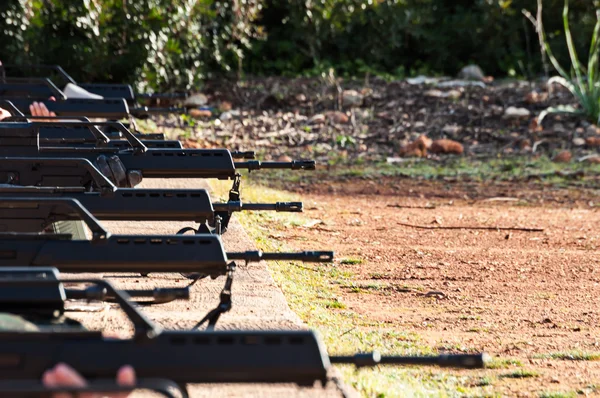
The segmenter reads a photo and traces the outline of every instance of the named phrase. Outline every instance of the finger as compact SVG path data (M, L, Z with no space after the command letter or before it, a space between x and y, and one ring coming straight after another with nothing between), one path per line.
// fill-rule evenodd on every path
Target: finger
M61 363L55 366L55 375L58 386L73 387L85 387L87 384L84 378L77 372L69 366L65 364ZM85 394L80 394L76 397L81 398L97 398L99 395L91 393Z
M121 386L136 386L136 377L134 369L131 366L127 365L120 368L117 374L117 384ZM115 395L111 398L126 398L131 394L127 393L120 393Z
M56 98L54 96L50 96L52 97L49 97L49 101L56 101Z
M52 117L56 117L56 116L55 112L50 112L50 116Z
M82 387L87 385L85 379L69 366L63 363L58 363L54 369L56 380L59 385L65 385L77 387Z
M51 388L55 388L60 386L57 381L55 371L55 369L52 369L45 372L42 377L42 381L45 387ZM66 393L57 393L52 395L52 398L70 398L70 394Z
M50 116L49 112L45 104L43 103L39 103L39 107L42 115L45 116Z
M40 106L38 102L35 102L31 105L33 106L33 110L32 115L35 116L43 116L41 110Z

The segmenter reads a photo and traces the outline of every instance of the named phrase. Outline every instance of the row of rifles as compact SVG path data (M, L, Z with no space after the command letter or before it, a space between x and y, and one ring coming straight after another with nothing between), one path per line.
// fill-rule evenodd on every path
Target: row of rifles
M376 352L330 357L314 331L272 330L268 331L214 330L218 320L232 307L232 286L237 262L273 261L333 262L332 251L273 252L249 251L225 252L221 236L227 232L234 211L302 212L301 202L244 203L240 197L241 170L280 169L315 170L315 161L265 162L255 159L255 153L215 149L184 149L179 141L166 139L162 134L139 131L134 119L160 114L185 112L187 108L170 106L185 100L185 94L136 94L129 84L79 84L59 66L37 65L1 65L0 70L0 106L12 115L0 121L0 366L0 396L45 396L57 392L106 392L145 389L167 396L188 396L187 385L197 383L294 383L303 386L327 385L332 379L332 363L350 363L359 367L383 364L410 364L474 368L484 366L485 354L446 354L422 357L381 356ZM190 330L164 330L141 313L140 306L188 299L195 282L207 277L223 279L223 288L214 307ZM91 330L67 316L71 300L115 302L133 324L133 335L127 339L114 339ZM107 279L77 279L77 273L108 273L132 273L146 277L152 273L179 273L189 280L188 286L130 290L116 289ZM136 188L143 180L173 178L219 179L232 181L227 202L214 203L205 189L172 189ZM169 235L115 235L105 229L100 220L139 221L187 221L191 225ZM68 364L89 381L86 386L51 388L40 383L43 373L58 363ZM137 385L124 387L111 381L118 369L126 363L136 369ZM144 103L167 103L169 107L149 107ZM76 273L65 280L59 273Z

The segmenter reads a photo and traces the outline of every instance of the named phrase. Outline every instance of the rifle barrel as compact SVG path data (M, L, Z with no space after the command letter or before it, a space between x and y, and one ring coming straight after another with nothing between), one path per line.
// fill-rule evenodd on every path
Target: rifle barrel
M183 288L161 288L132 290L122 290L132 298L152 298L158 301L172 301L178 299L189 300L190 296L190 291L188 286ZM114 298L103 287L93 286L85 289L65 289L65 292L68 299L83 300L97 300L102 301Z
M314 160L295 160L288 162L263 162L255 160L253 161L239 162L235 162L236 169L247 169L250 171L262 169L281 169L304 170L315 170L316 164Z
M445 367L466 368L484 368L488 357L486 353L472 354L447 354L435 356L382 356L377 352L358 354L351 356L331 356L329 361L333 364L352 364L358 367L372 367L380 364L393 365L424 365Z
M264 253L260 251L249 251L245 252L236 252L226 253L229 260L240 260L256 262L263 260L272 261L292 261L315 262L329 262L333 261L334 252L330 251L307 251L292 253Z
M224 203L217 203L213 204L214 211L225 211L229 212L238 211L266 211L289 212L302 212L303 208L303 202L287 202L265 203L244 203L237 201L231 201Z

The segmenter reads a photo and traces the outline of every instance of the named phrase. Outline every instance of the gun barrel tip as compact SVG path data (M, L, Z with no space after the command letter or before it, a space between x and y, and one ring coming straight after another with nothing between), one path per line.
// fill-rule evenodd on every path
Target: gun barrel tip
M482 353L481 354L481 358L482 368L484 368L488 367L489 363L490 365L493 359L492 356L485 352L484 352Z

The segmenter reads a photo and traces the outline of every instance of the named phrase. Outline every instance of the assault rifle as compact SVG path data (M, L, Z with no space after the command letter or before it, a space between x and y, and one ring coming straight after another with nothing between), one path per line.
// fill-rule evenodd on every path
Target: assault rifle
M50 266L57 267L64 272L131 272L145 274L159 272L180 272L193 279L207 277L215 278L221 275L228 275L232 264L229 260L240 260L248 262L257 262L263 260L301 261L308 262L332 262L334 252L324 251L308 251L293 253L265 253L258 251L234 252L225 252L219 236L207 234L185 235L111 235L98 221L95 217L76 200L71 198L0 198L0 230L5 231L0 234L0 267L15 266ZM13 231L8 227L15 224L10 214L34 213L39 210L44 213L71 215L72 219L82 220L93 234L90 240L71 240L72 236L67 234L53 234L21 233Z
M267 169L315 170L314 160L296 160L289 162L264 162L253 160L234 162L232 153L225 149L164 149L148 148L119 122L91 123L96 126L105 125L113 125L123 133L129 144L128 148L62 146L57 147L43 146L39 141L39 128L50 123L0 123L0 156L11 157L84 158L96 163L101 159L117 156L126 171L135 171L145 178L213 178L235 180L229 200L239 200L240 169L254 170ZM63 126L73 125L77 127L87 126L88 122L62 122Z
M247 204L240 201L231 201L224 203L212 203L208 192L203 189L164 189L118 188L94 167L87 159L15 158L0 158L0 181L10 182L14 185L0 185L0 198L8 198L18 196L27 196L33 198L72 198L77 200L98 219L105 220L192 221L200 224L199 229L185 228L196 233L215 233L220 234L226 231L233 212L244 211L302 212L302 202L253 203ZM61 213L54 212L54 206L40 206L34 209L27 206L23 208L0 209L0 218L8 230L16 232L40 232L53 222L73 219L73 214L67 212ZM74 186L55 186L55 175L60 174L60 170L81 170L80 175L68 179L60 178L61 182L74 183Z
M96 83L92 84L86 83L77 83L60 65L40 65L32 64L26 65L2 64L0 67L0 77L6 78L8 74L15 77L37 77L56 78L64 84L70 83L80 87L91 93L99 95L108 98L124 98L128 103L132 104L137 100L180 100L184 99L188 96L183 93L135 93L131 85L125 84L116 84Z
M16 300L9 294L18 290L18 302L32 311L41 307L46 318L52 316L48 308L59 306L63 295L63 283L72 282L92 284L113 297L134 325L134 335L128 339L104 338L100 332L77 329L57 332L39 331L23 332L0 331L0 350L3 360L3 370L0 374L0 396L45 396L58 391L81 392L107 392L149 389L168 397L175 397L169 390L173 388L183 397L188 397L187 385L195 383L293 383L303 386L314 386L316 381L324 384L330 381L332 364L352 364L358 367L370 367L378 365L412 365L466 368L483 368L488 360L486 354L469 354L414 357L391 356L383 357L378 353L364 353L348 356L328 356L319 336L314 331L214 331L211 327L206 331L179 331L163 330L154 324L130 303L127 292L117 290L107 280L74 280L62 281L57 278L37 277L28 278L0 278L0 302L7 299L9 313ZM43 372L59 363L69 364L91 382L88 387L48 389L40 384ZM134 368L138 379L135 387L118 387L110 380L125 363ZM46 295L38 297L42 288L48 291ZM28 302L27 298L36 297L35 301ZM22 307L13 312L22 314Z
M0 98L11 101L22 113L29 114L29 107L33 101L43 102L48 109L60 116L83 116L112 119L116 120L132 116L138 118L146 118L152 115L173 113L178 114L186 113L184 108L156 108L144 106L136 106L129 104L123 97L93 98L70 98L47 78L0 78ZM48 97L54 97L56 101L51 101Z

